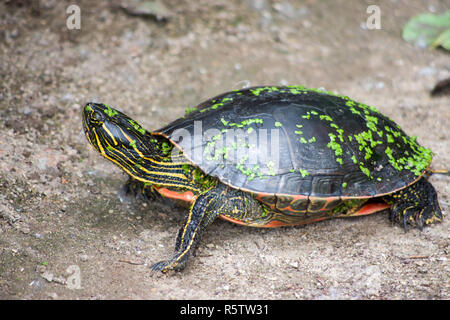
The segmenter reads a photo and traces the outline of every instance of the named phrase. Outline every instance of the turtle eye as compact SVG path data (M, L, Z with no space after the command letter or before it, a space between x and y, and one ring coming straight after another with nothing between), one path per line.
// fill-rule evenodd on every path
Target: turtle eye
M104 117L101 113L97 111L92 111L90 115L90 121L92 125L101 125L104 121Z

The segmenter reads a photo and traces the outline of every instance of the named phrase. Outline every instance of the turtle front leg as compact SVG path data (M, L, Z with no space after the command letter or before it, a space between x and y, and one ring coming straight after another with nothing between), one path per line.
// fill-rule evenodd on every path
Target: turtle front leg
M135 179L130 176L128 181L123 188L123 192L127 195L131 194L140 200L154 201L163 198L152 185L143 182Z
M174 256L169 260L158 262L152 266L152 270L166 272L170 270L182 270L185 266L190 256L195 250L198 245L203 230L209 225L218 217L222 203L221 199L225 198L226 188L222 187L216 187L196 197L191 205L184 225L179 231L176 243Z
M403 225L405 232L407 223L415 225L420 229L425 225L426 225L441 221L443 217L441 209L437 198L437 194L433 186L428 182L426 178L421 178L420 180L408 187L392 194L382 197L386 202L392 205L390 219Z
M152 270L165 272L169 270L180 270L184 268L190 255L194 252L199 243L203 231L220 215L225 215L231 218L246 221L259 221L258 219L264 220L266 212L262 205L249 194L218 183L217 186L196 197L190 207L184 226L180 230L176 242L174 256L169 260L156 263L152 268Z

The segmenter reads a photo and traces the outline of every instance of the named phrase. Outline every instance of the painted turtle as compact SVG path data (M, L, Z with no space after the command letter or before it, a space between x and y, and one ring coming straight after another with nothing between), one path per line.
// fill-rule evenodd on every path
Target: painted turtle
M91 145L104 156L129 174L128 188L143 193L151 198L158 194L164 197L185 202L189 209L184 226L179 230L173 257L152 266L153 270L182 270L197 245L204 229L218 217L238 224L257 227L273 227L298 225L336 217L359 216L390 209L390 219L399 222L405 227L408 222L419 227L442 220L442 214L434 188L425 177L432 158L432 152L418 144L415 137L408 137L397 124L374 108L346 97L315 89L308 89L302 86L256 87L224 93L187 110L185 116L154 132L148 132L126 115L104 104L89 103L84 107L83 116L84 131Z

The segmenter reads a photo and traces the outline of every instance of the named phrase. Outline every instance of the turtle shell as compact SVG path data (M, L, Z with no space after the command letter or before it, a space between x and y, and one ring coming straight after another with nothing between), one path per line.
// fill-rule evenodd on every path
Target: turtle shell
M192 163L209 175L216 177L227 185L262 196L276 195L280 200L284 194L290 202L292 196L314 198L367 198L391 193L410 185L422 175L431 162L432 152L419 145L414 137L407 136L397 124L374 108L346 97L315 89L310 89L301 86L255 87L225 93L208 100L193 108L188 109L185 116L156 131L172 141Z

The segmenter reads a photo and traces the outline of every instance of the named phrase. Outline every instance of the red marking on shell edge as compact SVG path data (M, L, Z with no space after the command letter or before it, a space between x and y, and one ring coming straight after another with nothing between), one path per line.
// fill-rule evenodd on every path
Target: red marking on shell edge
M292 201L297 200L302 200L307 199L310 197L306 195L298 195L282 194L266 193L260 192L256 192L248 189L242 188L239 190L250 193L255 193L256 195L256 199L261 199L264 197L280 197L285 196L283 197L288 197L292 198Z
M303 222L294 223L288 224L290 223L283 223L282 221L274 220L266 224L256 224L256 225L249 223L223 215L219 215L219 219L220 218L226 221L240 225L247 226L263 228L275 228L289 226L295 226L312 223L324 220L330 218L328 217L320 217L316 219L301 221Z
M256 224L256 225L249 223L247 223L241 220L232 218L224 215L219 215L219 219L220 218L226 221L240 225L247 226L257 227L264 228L272 228L281 226L285 225L278 221L272 221L267 224Z
M351 215L353 215L357 216L368 215L374 213L390 208L390 205L386 203L380 202L377 202L373 203L369 203L365 205L364 205L355 213Z
M234 219L230 217L220 214L219 217L220 218L226 221L241 225L247 225L246 223L240 220L236 219Z
M166 188L161 187L157 188L155 187L156 190L163 196L170 199L179 200L187 202L191 202L194 196L193 192L189 191L183 192L178 192L169 190Z
M287 224L289 223L284 223L280 221L275 220L270 222L262 227L271 228L283 227L288 226L296 226L308 224L313 223L324 220L330 218L328 217L320 217L320 218L309 220L307 220L295 223Z

